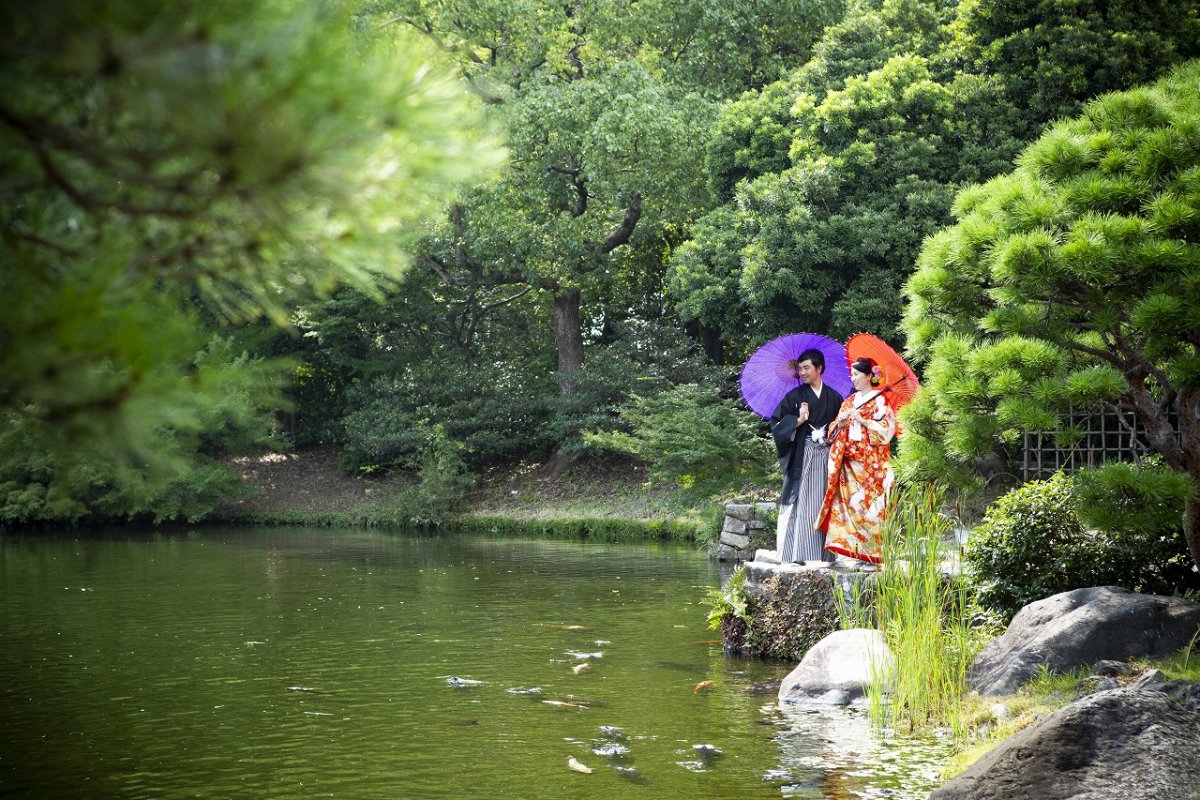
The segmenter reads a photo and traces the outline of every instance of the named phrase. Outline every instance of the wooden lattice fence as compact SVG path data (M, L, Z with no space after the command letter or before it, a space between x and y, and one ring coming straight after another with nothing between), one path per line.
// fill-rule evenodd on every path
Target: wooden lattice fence
M1137 461L1153 453L1143 428L1132 412L1110 411L1111 412L1073 413L1064 418L1064 428L1073 428L1079 434L1064 442L1058 431L1028 431L1024 433L1022 473L1025 481L1046 479L1058 471L1073 472L1111 461Z

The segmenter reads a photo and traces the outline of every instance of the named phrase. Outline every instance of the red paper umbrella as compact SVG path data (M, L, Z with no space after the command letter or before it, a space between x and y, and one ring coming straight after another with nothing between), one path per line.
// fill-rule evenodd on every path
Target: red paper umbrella
M921 386L915 373L908 365L886 342L871 334L859 333L850 338L846 346L848 365L863 357L872 358L879 367L882 377L879 389L886 401L894 410L898 410L911 401Z

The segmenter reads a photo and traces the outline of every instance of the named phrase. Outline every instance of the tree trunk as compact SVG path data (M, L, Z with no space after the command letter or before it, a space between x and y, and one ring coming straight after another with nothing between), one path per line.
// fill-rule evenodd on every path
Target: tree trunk
M705 351L708 358L711 363L718 366L724 366L724 358L723 341L720 330L711 326L700 326Z
M1185 503L1184 526L1184 532L1191 556L1195 565L1200 567L1200 500L1194 495ZM1200 481L1193 475L1193 480L1197 487L1197 492L1200 492Z
M554 321L555 341L558 358L559 383L560 397L574 393L574 377L582 367L584 358L581 313L581 297L578 289L565 289L557 293L554 298Z
M1194 564L1200 568L1200 389L1186 389L1180 392L1178 400L1178 420L1183 461L1182 467L1192 479L1195 490L1192 496L1185 505L1184 532Z

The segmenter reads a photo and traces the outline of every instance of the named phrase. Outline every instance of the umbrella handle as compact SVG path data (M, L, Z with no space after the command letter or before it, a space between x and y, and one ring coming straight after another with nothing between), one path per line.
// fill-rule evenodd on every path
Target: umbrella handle
M860 408L885 392L891 391L896 386L908 380L907 376L901 376L901 377L884 387L877 389L875 393L865 399L860 403L856 404L854 408Z

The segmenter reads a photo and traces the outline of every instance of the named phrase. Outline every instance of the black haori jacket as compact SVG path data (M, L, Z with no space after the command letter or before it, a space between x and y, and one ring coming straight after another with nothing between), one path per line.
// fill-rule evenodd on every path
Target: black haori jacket
M784 479L780 500L780 506L793 504L799 487L805 447L809 441L814 427L826 426L835 419L844 398L827 384L823 386L820 397L805 383L787 393L776 408L769 422ZM809 403L810 419L797 429L795 425L800 404L805 402Z

